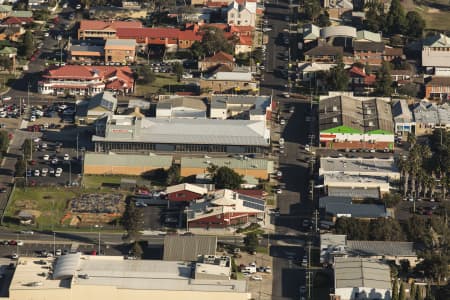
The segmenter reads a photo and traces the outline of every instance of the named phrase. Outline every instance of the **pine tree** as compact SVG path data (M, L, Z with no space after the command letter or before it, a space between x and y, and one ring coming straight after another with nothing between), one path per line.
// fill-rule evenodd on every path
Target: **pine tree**
M416 296L416 287L414 283L415 282L412 282L410 288L410 300L414 300Z
M399 300L406 300L406 295L405 288L403 282L402 282L400 286L399 296Z
M390 73L390 67L388 62L383 62L383 63L379 72L378 73L376 87L376 93L381 96L391 96L392 90L392 79Z
M399 300L398 282L398 281L397 277L396 279L395 277L392 290L392 300Z

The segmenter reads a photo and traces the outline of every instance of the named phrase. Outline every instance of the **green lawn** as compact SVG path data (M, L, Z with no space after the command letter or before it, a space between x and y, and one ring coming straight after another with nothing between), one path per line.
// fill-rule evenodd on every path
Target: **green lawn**
M110 175L106 176L96 175L87 175L83 177L83 183L85 188L88 189L96 189L102 187L102 185L106 184L120 184L122 178L125 178L122 176L116 176Z
M62 188L53 188L50 190L47 188L29 188L25 189L21 188L16 188L8 207L5 215L6 219L11 218L15 218L20 210L24 209L33 210L40 214L36 221L36 227L40 229L51 229L52 224L57 225L61 219L63 217L67 207L68 200L76 196L76 192Z
M147 96L150 94L157 94L161 89L165 89L168 92L173 89L178 85L180 85L177 81L176 77L175 75L165 74L158 74L157 76L156 74L156 79L153 83L149 84L140 84L138 83L136 84L135 93L136 96Z

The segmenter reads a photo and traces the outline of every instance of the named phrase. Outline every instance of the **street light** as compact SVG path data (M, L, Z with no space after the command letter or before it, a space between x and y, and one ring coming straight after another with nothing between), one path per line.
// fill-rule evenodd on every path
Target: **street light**
M101 247L101 228L104 227L100 225L96 225L93 227L98 228L98 251L97 255L100 255Z
M63 36L59 35L57 37L59 48L60 46L60 67L62 64L62 47L61 43L62 37Z

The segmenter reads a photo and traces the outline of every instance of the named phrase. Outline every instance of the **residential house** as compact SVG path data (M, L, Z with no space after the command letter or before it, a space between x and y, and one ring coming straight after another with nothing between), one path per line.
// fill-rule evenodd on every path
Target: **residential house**
M325 73L330 71L332 68L336 66L336 64L326 63L299 63L297 70L299 77L299 79L303 81L304 82L312 82L317 83L318 87L320 84L316 81L320 81L320 73L325 74Z
M163 95L165 96L161 96L156 106L156 118L166 118L170 119L175 118L206 118L207 114L207 107L205 103L205 99L201 97L174 96L167 96Z
M253 40L251 36L239 36L235 44L234 50L234 54L237 55L242 54L251 53L253 49Z
M447 103L440 105L435 104L425 100L424 99L413 108L413 112L415 123L415 133L417 136L426 135L430 135L437 128L441 128L446 130L450 130L450 105Z
M430 99L437 99L442 101L446 101L450 100L450 77L444 77L432 76L431 80L425 83L425 98Z
M439 76L450 76L450 37L443 34L438 34L431 36L427 37L423 40L422 47L422 66L426 68L429 73Z
M366 74L365 68L360 68L356 66L352 66L348 71L349 76L350 80L350 86L352 91L356 94L362 95L366 95L372 92L374 88L376 81L376 75L372 74Z
M223 65L228 66L231 71L235 68L235 61L233 55L226 53L222 51L220 51L209 57L205 57L204 59L198 61L198 67L199 71L203 72L208 71L217 67L220 65Z
M216 191L204 200L194 201L190 202L190 204L185 210L187 217L188 228L226 228L232 226L237 226L252 223L256 223L260 220L264 220L265 208L265 200L263 200L245 195L239 194L231 190L225 189Z
M335 19L340 19L344 13L353 11L353 5L352 1L346 0L325 0L323 3L323 7L328 11L330 18Z
M392 119L391 107L388 99L364 97L354 97L352 93L330 93L330 96L321 96L319 106L319 118L320 144L325 147L335 149L370 149L387 150L392 151L394 148L394 125Z
M33 18L27 17L18 17L10 16L3 20L2 25L11 27L12 26L22 26L31 24L34 22Z
M258 90L258 82L254 79L252 74L250 71L244 72L220 72L204 77L200 78L199 83L200 89L203 91L209 91L215 93L238 93L242 92L251 93L256 93Z
M304 24L302 28L303 34L303 46L305 49L308 48L307 44L313 43L317 41L320 37L320 34L321 28L311 23L307 23L309 24Z
M173 157L169 155L157 155L127 154L117 154L112 152L106 153L94 153L88 152L84 154L83 169L85 175L119 175L140 176L148 172L158 169L169 169L172 164Z
M48 69L42 77L42 80L38 82L38 91L40 94L57 95L63 95L67 93L72 95L89 96L95 95L105 90L109 90L124 94L132 93L134 89L134 84L133 71L128 67L98 66L87 66L67 65L62 67Z
M358 257L352 258L340 257L336 257L334 264L334 293L330 294L331 300L390 300L392 299L392 291L391 272L388 264L375 259L362 258Z
M382 56L383 56L383 61L391 62L393 63L400 62L406 59L402 48L398 48L393 47L385 46L384 52Z
M398 99L392 102L392 111L394 122L395 133L400 135L412 133L415 134L415 122L411 111L408 105L407 100L403 99Z
M227 11L227 24L231 25L242 26L250 26L255 27L256 23L257 5L255 0L244 0L238 1L234 0L233 2L229 4Z
M107 39L104 47L105 59L105 64L112 63L119 63L123 65L128 65L135 62L136 54L136 41L133 39Z
M384 218L389 216L386 210L386 207L382 204L369 204L354 202L351 197L335 197L326 196L319 198L319 207L322 212L321 215L325 216L325 218L330 218L334 223L337 218L344 217L349 217L360 219L368 220L380 218Z
M240 95L233 95L228 94L224 95L211 95L210 114L210 118L215 119L227 119L231 118L236 119L263 120L270 120L275 103L272 100L272 96L262 96Z
M338 58L342 57L345 62L350 62L353 60L352 56L350 61L348 60L349 56L348 54L344 54L342 47L326 45L319 45L305 52L304 51L305 61L311 63L320 63L333 64L337 62Z
M6 57L10 59L12 63L12 67L11 65L12 70L15 70L16 66L17 48L7 46L0 50L0 57Z
M243 176L252 176L252 177L264 180L268 179L270 175L274 170L274 165L272 161L266 159L254 158L244 159L232 157L223 158L213 157L209 158L187 157L182 157L180 167L180 176L185 177L202 174L205 175L209 174L208 168L212 166L223 167L225 166L232 169L237 173Z
M91 39L100 39L117 38L116 33L119 28L133 29L137 29L142 28L142 23L138 21L110 21L88 20L81 20L80 25L78 31L78 40Z
M12 6L10 5L0 5L0 20L2 20L6 18L11 14L12 10Z
M177 185L168 186L165 191L168 200L171 202L185 203L186 204L197 199L201 199L207 194L208 190L201 186L188 183L182 183Z
M383 55L385 47L384 42L372 42L354 41L353 46L353 53L355 62L359 62L363 64L366 64L378 66L382 64L383 60Z
M87 125L92 124L98 119L107 115L113 115L117 108L117 99L113 92L107 91L103 92L95 95L88 100L78 103L76 111L75 120L76 123L82 125Z
M413 73L411 70L397 69L392 69L390 72L391 77L393 82L395 82L397 86L401 86L412 82Z
M0 40L8 40L13 42L17 42L21 41L21 36L25 33L25 29L21 26L13 26L11 27L0 27Z

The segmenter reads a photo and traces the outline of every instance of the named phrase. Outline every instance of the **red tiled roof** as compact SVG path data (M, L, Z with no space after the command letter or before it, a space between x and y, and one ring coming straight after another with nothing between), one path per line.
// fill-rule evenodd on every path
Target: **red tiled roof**
M174 39L178 37L180 30L175 28L138 28L134 29L130 28L117 28L116 35L120 38L146 38L144 37L151 38L170 38Z
M8 25L13 25L27 23L31 23L33 22L33 18L23 17L9 17L1 24Z
M178 39L181 40L197 41L201 41L202 40L202 36L198 34L192 30L186 30L184 31L180 31L178 35Z
M403 56L403 49L401 48L397 48L385 47L384 55L387 56L399 56L397 57Z
M201 28L213 27L216 28L221 29L225 31L228 29L228 24L220 23L211 23L209 24L205 24L201 25Z
M371 75L367 75L364 79L364 83L367 85L371 85L375 84L376 80L376 75L372 74Z
M251 46L253 42L252 37L248 36L241 36L240 35L238 44L240 45L244 45Z
M263 199L263 190L259 190L243 189L238 189L233 191L236 192L239 194L241 194L256 198Z
M230 32L251 32L255 30L255 28L251 26L232 26L234 25L230 26Z
M211 7L209 8L216 7L227 7L229 3L230 2L225 1L221 2L212 1L208 1L206 4L206 7Z
M222 51L220 51L215 54L215 55L208 57L207 57L203 60L206 62L234 62L234 58L233 55L226 53Z
M350 74L352 74L362 77L366 77L366 74L363 69L359 68L355 66L352 66L352 67L349 71Z
M87 20L81 20L80 23L80 30L100 30L108 28L118 29L121 28L142 28L142 23L138 21L115 21L107 22L109 21Z

